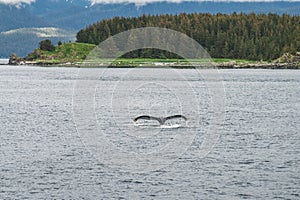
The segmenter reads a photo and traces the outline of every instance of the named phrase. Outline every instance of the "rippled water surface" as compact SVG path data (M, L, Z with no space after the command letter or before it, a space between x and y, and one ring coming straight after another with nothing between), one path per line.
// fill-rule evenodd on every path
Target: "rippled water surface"
M219 70L224 86L224 107L217 109L225 114L222 123L213 124L213 100L204 78L196 70L138 69L131 71L127 69L90 69L94 77L78 76L81 72L77 69L0 66L0 199L110 199L133 199L137 198L156 199L300 199L300 70ZM137 126L131 119L141 114L149 114L157 116L165 116L180 113L188 117L188 123L178 120L171 120L164 127L157 126L154 121L139 121ZM74 98L73 94L88 94L90 84L85 84L87 80L95 83L91 102ZM105 137L114 149L101 149L102 139L100 135ZM211 148L203 151L199 151L206 140L213 141ZM80 125L85 123L94 116L97 127ZM211 125L218 130L211 140L208 134ZM94 140L85 140L90 130L95 130ZM130 163L132 157L126 155L135 155L141 162ZM155 153L163 159L152 159ZM93 115L87 114L89 107L93 111ZM190 141L178 140L181 136ZM164 149L168 144L172 144L168 150ZM117 158L123 162L114 162ZM108 160L108 156L116 156ZM76 85L84 86L78 89Z

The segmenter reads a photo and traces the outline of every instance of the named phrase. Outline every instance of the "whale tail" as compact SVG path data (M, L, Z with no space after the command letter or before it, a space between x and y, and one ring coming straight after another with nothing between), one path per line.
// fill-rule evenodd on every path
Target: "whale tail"
M172 119L181 118L187 121L187 118L185 116L181 115L171 115L173 116L169 116L164 119L167 120Z
M166 117L157 117L146 115L142 115L137 117L134 119L134 122L136 122L141 119L148 120L155 120L159 122L160 124L161 125L162 125L168 120L172 119L181 118L187 121L187 118L185 116L181 115L174 115Z

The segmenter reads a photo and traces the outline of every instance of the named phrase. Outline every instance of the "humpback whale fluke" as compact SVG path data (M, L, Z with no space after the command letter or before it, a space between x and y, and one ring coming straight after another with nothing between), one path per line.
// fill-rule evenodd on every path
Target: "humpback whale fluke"
M161 124L159 125L163 125L167 120L178 118L181 118L185 120L187 120L187 118L185 116L181 115L174 115L166 117L157 117L146 115L142 115L137 117L134 119L134 122L138 121L139 119L154 120L158 121Z

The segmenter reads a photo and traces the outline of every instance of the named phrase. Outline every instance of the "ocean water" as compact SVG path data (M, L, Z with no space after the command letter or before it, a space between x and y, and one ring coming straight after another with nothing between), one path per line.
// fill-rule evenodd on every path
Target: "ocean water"
M206 78L206 72L189 69L91 69L85 70L61 68L48 68L17 66L0 66L0 199L300 199L300 70L222 70L214 72L221 81ZM181 119L168 120L162 127L155 121L140 120L133 124L133 118L144 114L158 116L167 116L175 114L182 114L189 118L187 122Z
M0 65L5 65L9 63L9 59L4 59L0 58Z

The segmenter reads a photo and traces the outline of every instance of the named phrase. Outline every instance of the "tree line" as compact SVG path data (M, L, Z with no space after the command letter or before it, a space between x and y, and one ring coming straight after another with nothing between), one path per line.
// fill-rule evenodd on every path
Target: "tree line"
M281 15L273 14L256 14L252 13L248 14L243 13L223 14L195 13L191 14L182 13L177 15L143 15L139 17L118 17L102 20L83 29L77 33L77 42L89 43L97 45L111 36L130 29L145 27L159 27L172 29L183 33L194 39L205 48L212 57L219 58L247 59L254 60L273 60L285 53L295 53L300 50L300 16L293 16L286 14ZM137 57L164 58L177 57L173 54L165 51L159 51L151 49L136 50L123 56L124 57Z

